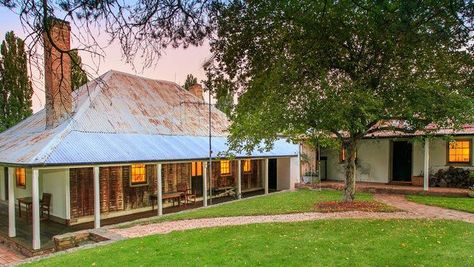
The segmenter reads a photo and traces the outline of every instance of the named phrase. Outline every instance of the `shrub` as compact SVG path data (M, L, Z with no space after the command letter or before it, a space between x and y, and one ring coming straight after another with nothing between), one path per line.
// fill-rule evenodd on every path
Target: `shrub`
M469 170L461 168L456 168L451 166L447 169L442 169L440 170L430 178L430 185L436 187L442 187L463 188L468 188L474 184L474 177L473 173Z

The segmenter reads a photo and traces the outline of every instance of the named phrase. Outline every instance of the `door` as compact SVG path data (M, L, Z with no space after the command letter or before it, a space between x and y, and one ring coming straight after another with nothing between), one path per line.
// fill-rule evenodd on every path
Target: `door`
M277 190L277 159L269 159L268 173L268 177L269 189L272 190Z
M320 167L320 173L319 173L321 180L326 180L327 178L327 157L322 157L321 156L319 165Z
M192 162L191 181L191 189L192 193L199 197L203 195L203 167L202 162Z
M407 141L393 141L392 158L392 181L396 181L407 182L411 181L412 171L412 144Z
M8 192L9 188L8 183L9 178L8 173L8 168L6 167L4 167L4 184L5 200L8 200L9 198L9 190Z

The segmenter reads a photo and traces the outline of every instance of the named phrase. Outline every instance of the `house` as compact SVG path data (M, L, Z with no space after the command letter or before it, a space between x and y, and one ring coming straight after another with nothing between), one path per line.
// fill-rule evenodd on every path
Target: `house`
M166 195L177 191L183 186L195 195L206 206L210 197L222 191L232 191L239 197L246 192L255 191L266 193L272 190L291 189L299 179L298 146L283 139L276 141L272 150L237 154L230 158L222 158L221 153L227 151L226 139L229 122L225 115L213 107L209 115L209 106L203 102L203 89L197 84L189 92L172 82L148 79L116 71L110 71L72 92L70 84L70 58L65 56L61 61L60 53L45 39L45 69L46 107L0 135L0 200L8 204L8 237L15 238L19 201L32 209L32 250L41 249L40 200L45 193L51 197L50 210L50 220L65 226L93 222L96 228L100 227L102 219L128 215L153 210L153 198L158 199L156 215L161 215L164 207L172 205L171 201L162 201ZM70 26L65 22L54 19L51 35L59 49L69 50ZM212 160L209 164L209 145L211 141ZM209 116L211 124L211 140L209 136Z
M474 125L465 125L459 129L430 129L427 134L419 131L411 134L388 131L379 132L367 136L358 143L356 164L357 168L357 181L383 183L390 183L411 184L413 176L421 181L413 181L417 185L423 185L425 190L429 190L429 176L442 169L446 169L451 166L474 170L473 152L474 130ZM317 149L302 145L302 153L311 156L312 160L308 163L303 164L302 175L309 169L315 170L319 165L322 179L337 180L345 180L345 172L344 167L345 151L341 149L320 149L321 153L317 157Z

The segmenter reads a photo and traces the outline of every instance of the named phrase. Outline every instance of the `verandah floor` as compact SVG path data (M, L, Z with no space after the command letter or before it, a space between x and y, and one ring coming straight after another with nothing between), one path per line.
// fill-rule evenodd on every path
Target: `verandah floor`
M18 210L16 210L16 232L17 236L14 238L8 238L8 205L4 202L0 202L0 237L13 242L27 250L33 251L32 248L32 227L31 220L27 223L25 215L18 217ZM40 227L41 251L51 250L54 246L52 238L57 235L93 228L93 222L86 223L70 226L65 225L51 221L41 221ZM101 220L101 225L103 226L115 224L123 222L131 221L143 218L152 217L157 215L157 209L149 211L111 218ZM203 205L202 201L197 201L196 203L178 206L164 208L162 213L167 214L195 208L202 207ZM236 199L233 197L221 197L212 199L212 203L216 204L229 201ZM263 190L259 190L257 191L243 193L243 198L263 194Z
M426 195L445 196L449 196L468 197L468 189L450 188L430 187L428 191L424 191L423 186L414 186L410 184L391 184L368 182L356 182L356 191L375 193L401 194L410 195ZM331 189L342 190L344 187L344 181L335 181L330 180L321 182L321 187Z

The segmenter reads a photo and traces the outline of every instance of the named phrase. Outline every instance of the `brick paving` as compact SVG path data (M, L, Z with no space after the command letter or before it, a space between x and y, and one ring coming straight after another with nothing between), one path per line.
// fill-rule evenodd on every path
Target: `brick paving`
M327 219L344 219L342 218L367 219L442 219L459 220L471 223L474 223L474 214L435 207L428 206L407 201L402 195L377 194L375 198L379 201L403 210L398 212L367 212L357 211L330 213L320 213L316 212L274 215L244 216L215 218L194 219L159 223L146 225L139 225L123 229L109 229L113 232L126 238L168 233L174 231L179 231L192 229L224 226L239 225L258 223L283 222L296 222Z
M13 264L20 261L24 259L25 257L14 251L6 247L5 245L1 244L0 245L0 266L7 266L11 264Z

